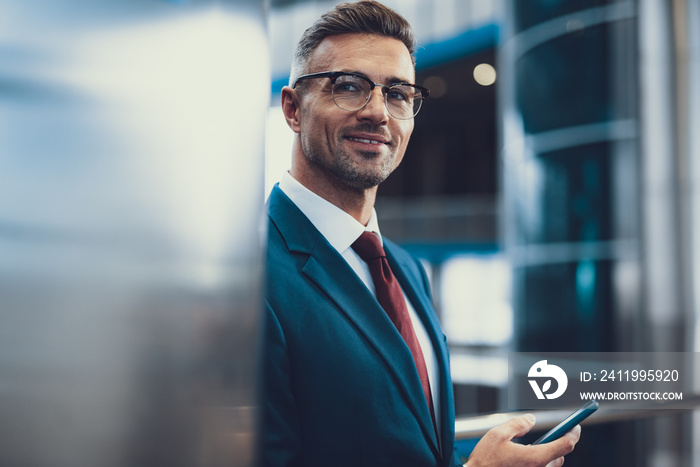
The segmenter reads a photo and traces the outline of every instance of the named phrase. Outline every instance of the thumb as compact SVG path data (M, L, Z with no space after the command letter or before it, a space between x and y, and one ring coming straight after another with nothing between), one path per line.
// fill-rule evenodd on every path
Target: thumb
M535 416L531 414L527 414L518 416L511 419L501 425L501 431L503 436L508 440L522 436L529 432L535 424Z

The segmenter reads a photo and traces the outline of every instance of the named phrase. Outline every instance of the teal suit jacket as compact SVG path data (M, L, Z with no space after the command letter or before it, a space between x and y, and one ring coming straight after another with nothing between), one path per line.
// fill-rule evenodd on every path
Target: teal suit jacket
M375 298L343 258L281 190L275 186L268 201L269 227L268 231L261 439L260 465L265 466L346 467L453 466L454 406L446 341L432 307L427 276L416 258L386 239L384 245L392 269L427 330L437 357L440 379L441 437L437 439L411 353L398 332Z

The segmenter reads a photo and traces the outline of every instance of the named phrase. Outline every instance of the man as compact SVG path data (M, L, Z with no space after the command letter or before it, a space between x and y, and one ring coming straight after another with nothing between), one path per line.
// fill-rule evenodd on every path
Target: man
M433 310L426 276L418 260L381 236L373 207L378 187L401 162L414 126L414 117L428 91L414 85L413 34L405 19L378 3L369 1L336 6L305 32L297 48L289 86L282 90L282 110L295 135L291 170L273 190L268 201L269 226L266 303L266 320L261 463L265 466L459 466L454 455L454 408L446 341ZM523 446L510 441L532 429L534 418L524 415L495 428L484 436L468 461L468 467L560 465L579 437L579 427L557 441L541 446Z

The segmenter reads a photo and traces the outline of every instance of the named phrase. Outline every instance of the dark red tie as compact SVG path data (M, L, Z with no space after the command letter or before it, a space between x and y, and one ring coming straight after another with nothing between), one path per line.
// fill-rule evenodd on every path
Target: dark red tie
M368 264L375 288L378 301L394 324L412 353L413 359L420 378L424 394L429 407L434 426L435 424L435 417L432 397L425 360L411 321L403 293L395 277L390 268L383 248L377 235L366 230L352 245L357 254Z

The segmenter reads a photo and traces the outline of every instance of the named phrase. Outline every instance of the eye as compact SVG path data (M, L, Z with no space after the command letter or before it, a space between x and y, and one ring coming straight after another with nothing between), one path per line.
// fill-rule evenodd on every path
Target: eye
M405 89L405 87L391 87L387 92L387 99L397 103L401 103L410 102L412 99L413 92L409 89Z
M338 93L353 94L361 94L365 92L366 84L361 79L353 77L347 76L340 76L336 81L334 85L334 92Z
M361 92L361 89L358 83L346 82L337 82L335 85L334 89L338 92Z

